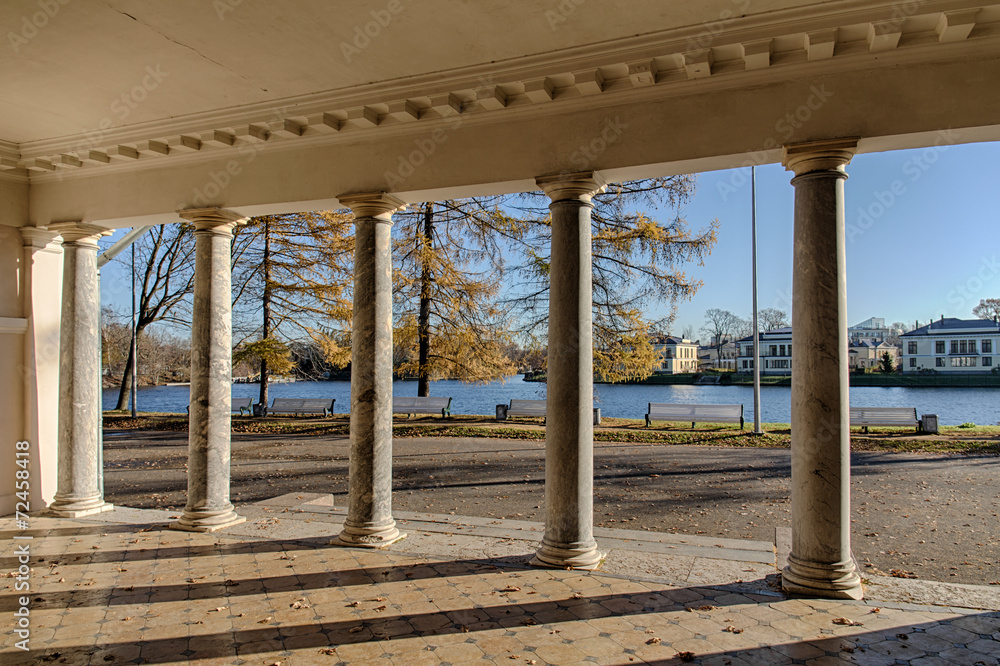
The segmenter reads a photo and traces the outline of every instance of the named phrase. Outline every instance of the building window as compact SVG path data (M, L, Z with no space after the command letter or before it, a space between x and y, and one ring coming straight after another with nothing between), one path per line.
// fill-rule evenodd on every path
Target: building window
M966 340L963 340L959 341L959 353L964 354L968 353L968 349L967 342Z
M977 353L976 346L976 340L969 340L968 343L968 353L972 354L976 354Z
M935 346L935 353L940 354L945 354L945 341L936 341Z
M776 356L777 354L777 345L770 345L770 356Z
M951 343L950 348L950 352L951 354L955 354L959 353L958 350L958 342L954 340Z
M917 342L915 341L912 341L908 342L908 353L912 355L918 354L917 353Z
M950 357L951 367L976 367L976 357L959 356L957 357Z
M910 358L909 361L909 367L914 368L916 367L916 359L914 358Z
M992 366L992 357L988 356L986 356L982 358L982 363L983 367L988 367Z
M992 340L987 339L982 341L982 353L992 353Z
M945 367L945 359L942 357L938 357L934 360L936 360L936 367Z

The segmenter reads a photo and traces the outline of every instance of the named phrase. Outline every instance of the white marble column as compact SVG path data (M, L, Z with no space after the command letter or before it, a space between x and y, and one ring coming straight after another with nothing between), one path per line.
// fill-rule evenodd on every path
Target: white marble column
M180 216L195 225L195 274L192 321L187 502L181 517L171 528L188 531L210 532L244 522L245 518L237 515L230 500L232 339L231 310L231 251L232 229L244 218L235 212L214 208L182 210Z
M536 182L551 199L550 208L552 219L548 339L545 490L546 516L544 537L533 561L535 565L595 569L603 558L593 536L593 379L591 197L602 189L604 182L591 172L537 178Z
M48 508L49 512L60 517L77 517L109 510L114 507L104 501L98 430L102 424L99 398L101 366L100 297L97 269L98 238L112 232L94 225L70 222L50 225L48 229L59 233L63 239L63 280L60 337L58 429L58 481L53 503Z
M793 288L793 358L791 419L792 479L792 547L783 576L783 589L791 593L830 598L861 599L863 592L851 551L850 534L850 449L844 193L845 167L855 152L857 139L812 142L785 147L784 165L795 174L791 182L795 186Z
M341 545L367 547L383 547L405 537L397 529L391 510L392 478L392 361L393 357L392 298L391 214L406 204L386 193L366 193L340 196L339 201L353 210L355 217L355 272L351 348L351 392L348 514L342 531L333 543Z

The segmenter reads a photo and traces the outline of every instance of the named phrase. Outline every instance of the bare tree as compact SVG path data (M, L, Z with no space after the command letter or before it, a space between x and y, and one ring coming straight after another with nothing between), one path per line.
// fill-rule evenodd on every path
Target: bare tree
M701 330L709 337L716 347L717 358L721 358L721 348L728 341L735 338L743 320L730 311L716 308L706 310L705 316L706 322Z
M137 240L134 246L136 254L136 267L138 272L136 337L139 345L142 340L142 334L149 325L159 321L188 326L189 304L188 297L193 292L194 274L194 250L193 227L187 223L155 226ZM134 360L130 346L121 381L118 400L115 409L123 409L127 407L131 390L130 377ZM127 265L123 254L115 260Z
M991 298L987 299L981 299L979 304L972 308L972 314L981 319L992 320L996 320L1000 315L1000 298Z
M764 308L758 312L758 320L762 331L769 331L788 326L788 316L785 311L775 308Z

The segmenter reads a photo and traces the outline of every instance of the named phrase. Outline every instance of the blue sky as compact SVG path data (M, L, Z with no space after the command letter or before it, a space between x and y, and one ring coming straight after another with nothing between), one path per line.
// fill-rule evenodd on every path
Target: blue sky
M1000 143L943 146L927 149L859 155L847 166L846 199L849 325L873 317L884 317L887 323L945 317L972 318L971 309L980 299L1000 296ZM749 169L699 174L697 192L682 212L695 230L714 218L720 220L719 242L703 266L685 265L687 273L705 283L693 299L680 304L673 334L690 324L699 338L707 308L722 308L747 318L751 315L750 210ZM759 305L791 311L793 192L789 172L779 165L757 167ZM128 308L127 277L121 266L110 265L103 272L102 303Z
M981 299L1000 296L1000 144L943 145L935 148L859 155L847 166L849 177L845 185L847 236L848 323L852 325L871 317L884 317L887 323L945 317L972 318L971 309ZM720 221L719 242L703 267L691 266L687 272L705 283L691 301L679 304L675 332L691 324L698 338L706 309L718 307L748 318L751 314L750 201L749 170L700 173L696 195L682 212L694 229L715 217ZM790 310L792 275L793 187L790 183L791 174L778 164L757 167L757 195L759 306Z

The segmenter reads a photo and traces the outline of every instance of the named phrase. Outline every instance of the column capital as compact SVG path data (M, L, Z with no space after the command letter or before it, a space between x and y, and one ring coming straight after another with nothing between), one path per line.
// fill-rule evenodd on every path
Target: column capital
M113 231L97 225L89 224L78 221L68 221L50 224L46 226L46 230L57 233L62 237L64 245L87 246L97 248L97 242L100 237L111 235Z
M786 169L794 172L797 177L811 172L824 171L838 171L844 175L843 167L850 162L856 152L859 139L858 137L822 140L785 145L782 163Z
M24 248L30 248L34 251L43 251L57 254L61 253L61 240L58 232L38 227L21 227L19 230L22 236Z
M550 198L554 202L565 200L581 200L589 202L592 196L604 191L606 184L605 180L598 174L592 171L565 173L536 177L536 183Z
M394 196L385 192L372 192L368 193L362 193L344 194L337 197L341 204L350 208L356 217L377 217L382 215L391 214L406 207L406 203Z
M180 217L191 222L194 226L196 231L208 231L220 233L225 235L230 234L235 226L245 223L246 216L230 210L214 207L189 209L178 211Z

